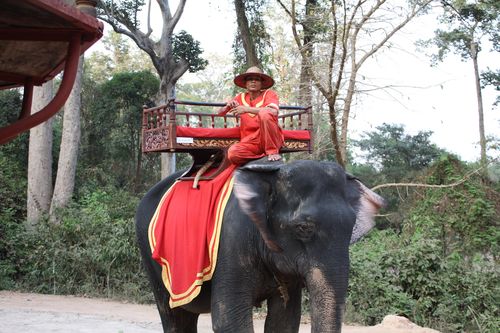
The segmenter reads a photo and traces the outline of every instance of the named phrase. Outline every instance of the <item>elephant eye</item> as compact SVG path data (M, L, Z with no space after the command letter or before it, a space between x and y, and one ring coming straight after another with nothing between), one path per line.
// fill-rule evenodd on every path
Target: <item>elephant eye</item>
M298 222L294 223L294 232L297 238L302 241L307 241L311 239L315 232L316 227L314 223L306 221L300 221L302 222Z

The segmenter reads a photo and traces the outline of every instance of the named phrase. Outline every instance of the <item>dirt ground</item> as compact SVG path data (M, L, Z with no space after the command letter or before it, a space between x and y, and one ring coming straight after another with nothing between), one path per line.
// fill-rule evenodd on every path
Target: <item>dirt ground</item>
M96 299L67 296L32 294L4 291L0 291L0 333L94 333L158 333L162 332L159 316L154 306L122 303L103 299ZM403 318L394 316L387 316L381 324L372 327L350 326L344 326L343 333L440 333L437 331L420 327ZM198 328L200 333L212 332L210 319L210 315L201 315L199 321ZM257 318L254 322L255 332L263 332L264 321ZM300 329L301 333L310 332L310 325L304 323Z

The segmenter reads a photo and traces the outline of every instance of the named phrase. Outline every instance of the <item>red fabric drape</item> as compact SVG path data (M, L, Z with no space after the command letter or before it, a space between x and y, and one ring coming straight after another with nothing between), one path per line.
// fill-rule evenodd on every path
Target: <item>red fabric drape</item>
M188 303L198 295L203 282L211 279L216 265L219 239L224 209L232 189L232 176L235 166L230 166L214 179L210 181L200 181L198 190L192 188L193 181L176 181L162 198L150 224L149 231L149 239L153 257L162 267L162 279L170 295L169 303L171 308Z
M280 149L284 142L282 130L279 126L277 116L267 110L261 110L258 114L246 113L242 114L240 125L241 138L240 142L232 145L228 151L228 159L234 164L240 165L252 160L257 159L270 154L278 154ZM238 95L235 99L239 105L243 105L253 107L269 107L278 110L279 100L277 94L271 90L266 90L258 98L251 100L249 94L243 93Z

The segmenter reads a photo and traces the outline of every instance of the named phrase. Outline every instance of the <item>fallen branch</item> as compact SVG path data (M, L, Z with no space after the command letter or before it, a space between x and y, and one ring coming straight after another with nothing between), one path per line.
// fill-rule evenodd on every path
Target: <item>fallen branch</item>
M483 169L484 169L490 164L498 160L498 158L495 158L485 165L478 168L468 173L460 180L456 182L450 184L438 185L431 184L411 183L393 183L381 184L371 188L372 192L378 190L382 188L391 187L414 187L437 188L445 188L454 187L459 185L467 181L472 175L477 174Z

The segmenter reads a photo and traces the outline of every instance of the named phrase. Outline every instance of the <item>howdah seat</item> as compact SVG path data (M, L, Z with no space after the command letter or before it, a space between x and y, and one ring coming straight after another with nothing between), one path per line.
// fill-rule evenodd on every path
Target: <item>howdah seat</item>
M193 163L190 169L180 179L193 179L197 173L199 179L210 179L220 173L230 163L227 159L227 150L232 143L239 141L239 119L232 115L219 116L211 109L222 107L224 103L210 103L170 100L168 104L150 108L145 107L143 111L142 138L142 149L144 153L157 152L182 152L189 153L193 158ZM312 137L312 107L280 106L280 114L278 118L279 123L283 130L285 141L280 153L307 151L311 153L313 144ZM205 175L206 169L213 170Z

